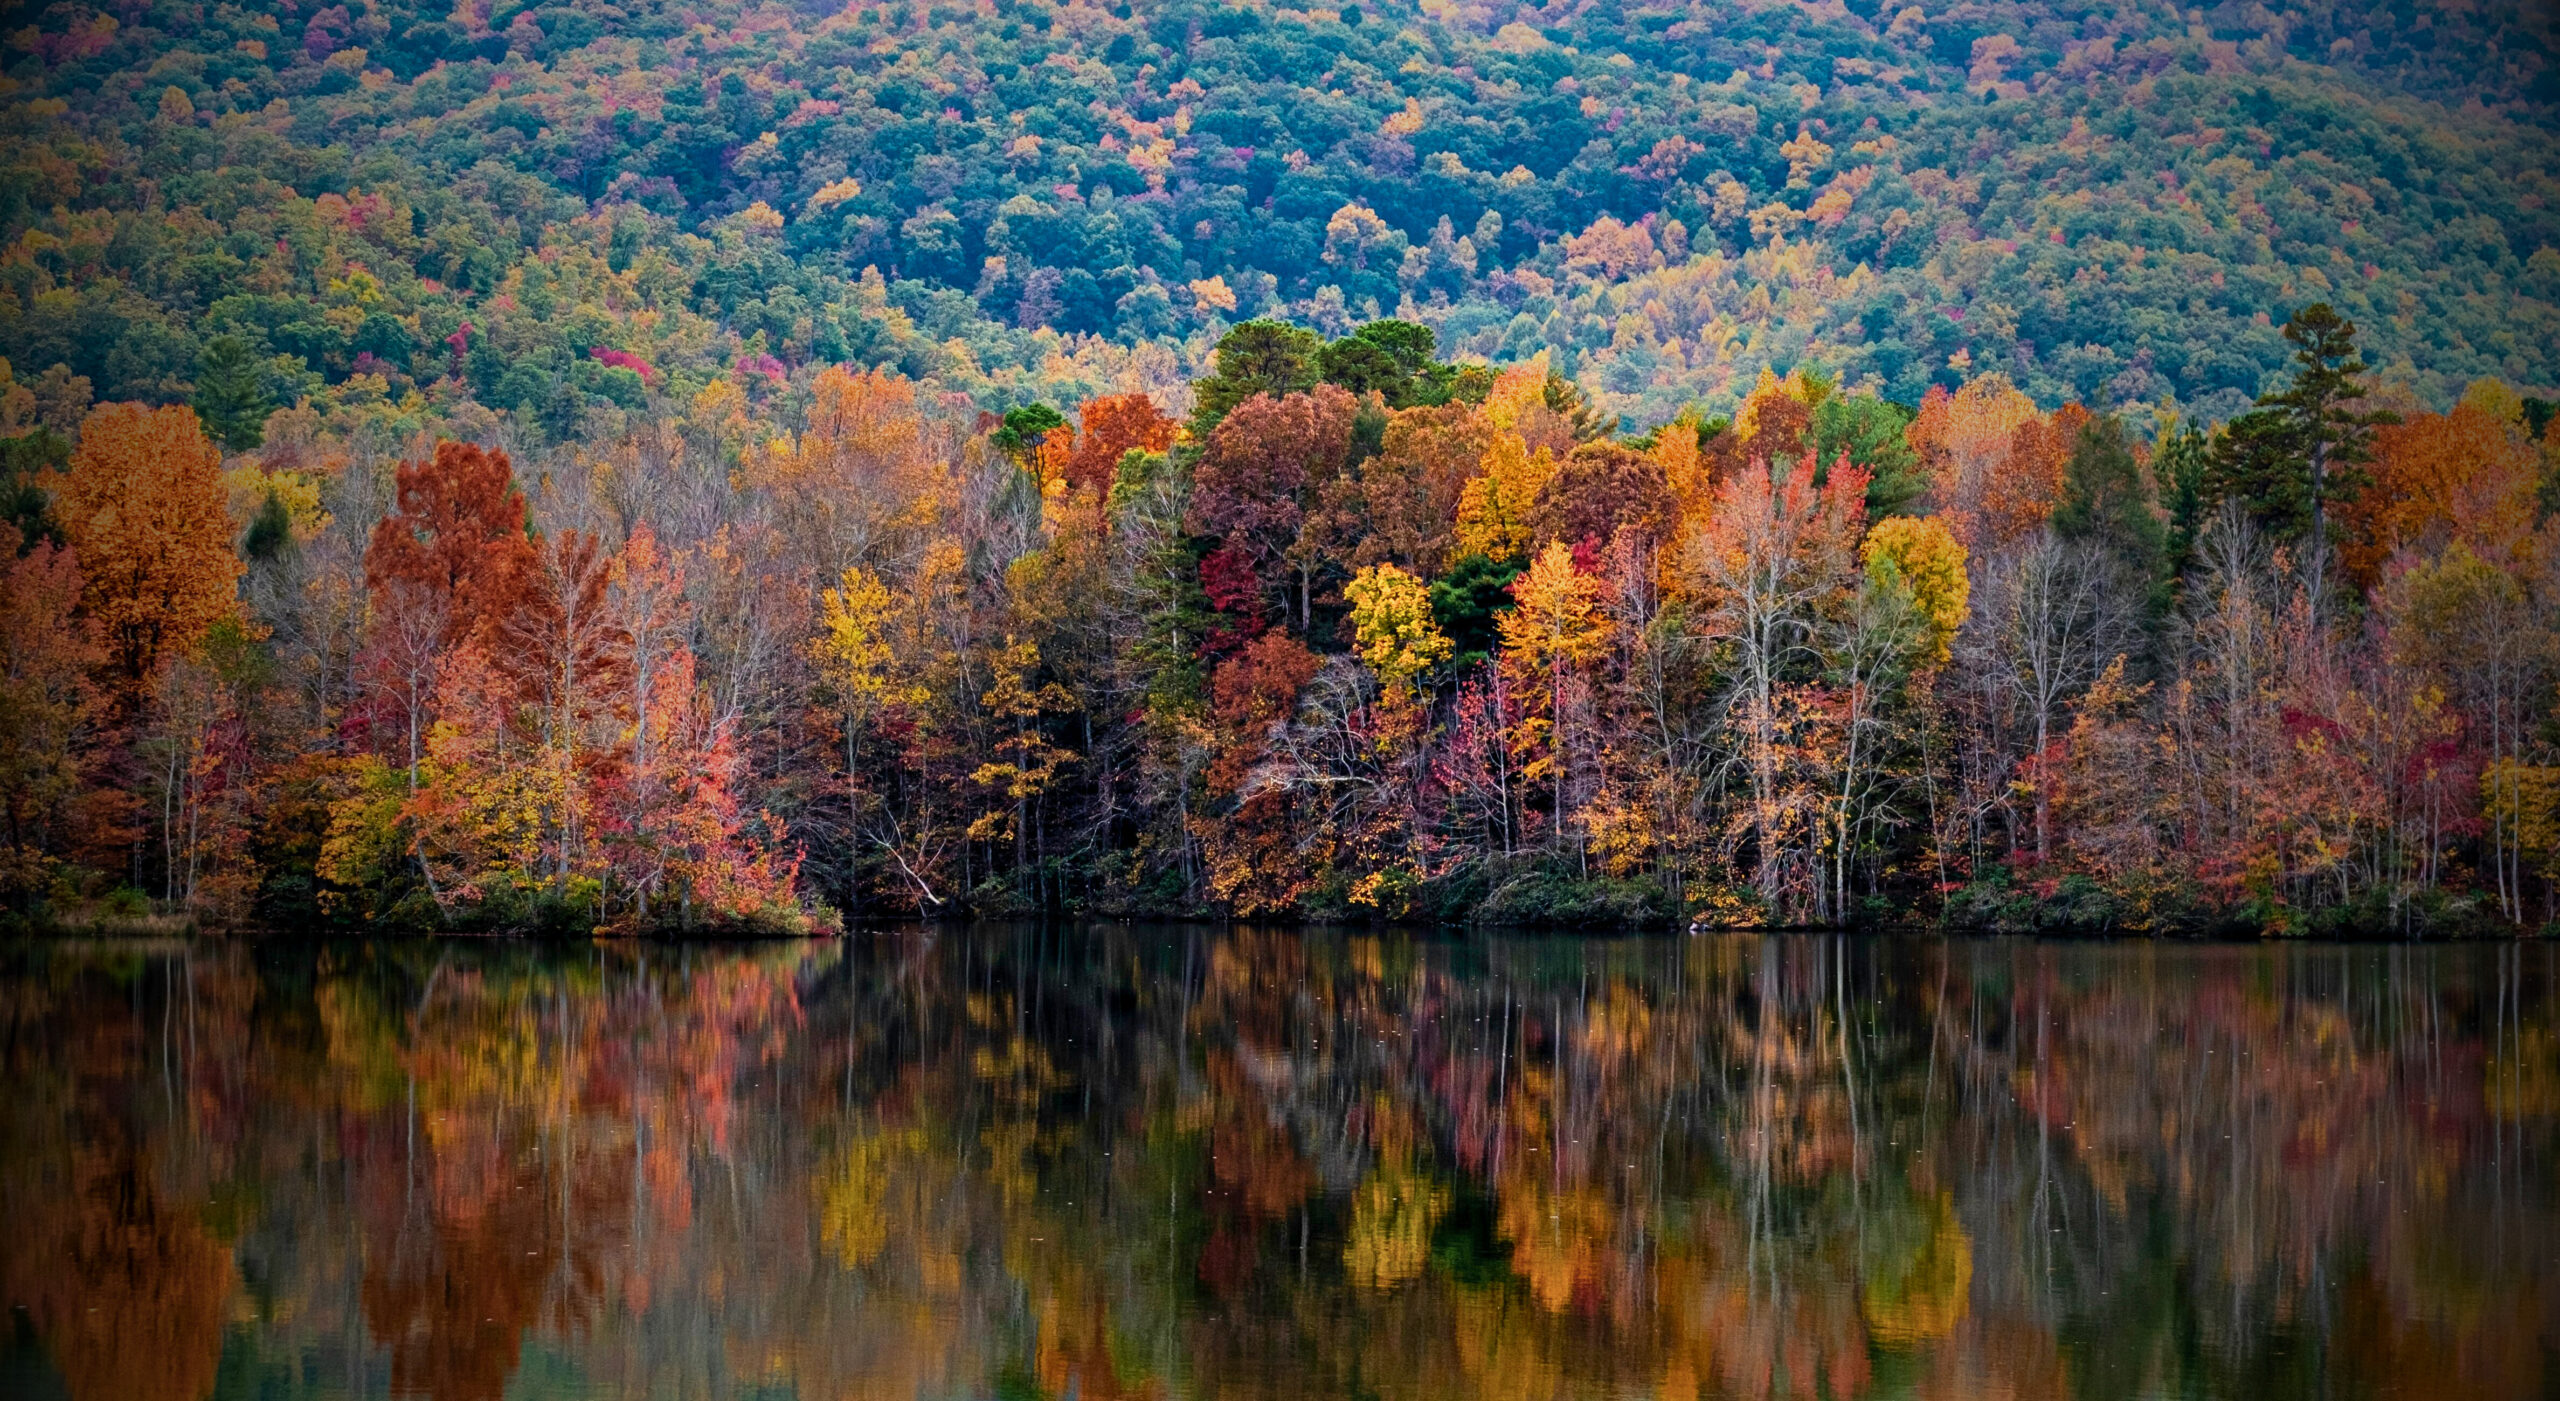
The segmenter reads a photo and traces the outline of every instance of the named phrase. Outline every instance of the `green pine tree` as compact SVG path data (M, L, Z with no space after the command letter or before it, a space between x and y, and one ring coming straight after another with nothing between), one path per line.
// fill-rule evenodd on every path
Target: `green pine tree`
M244 555L253 562L274 560L293 545L289 508L275 491L269 491L245 534L242 547Z
M2309 534L2312 512L2312 488L2307 455L2293 417L2277 409L2262 408L2238 415L2215 431L2208 451L2204 475L2203 505L2209 509L2229 505L2276 543L2293 544Z
M271 406L255 356L244 338L225 334L209 341L202 352L194 397L192 403L208 435L230 453L255 450L263 441L263 425Z
M1275 320L1259 319L1239 323L1225 333L1216 346L1216 372L1194 384L1195 406L1189 430L1194 442L1204 444L1215 428L1236 405L1258 393L1281 395L1305 391L1319 381L1315 362L1324 342L1312 331Z
M1026 471L1032 469L1033 457L1050 432L1065 425L1067 421L1059 411L1046 404L1035 402L1006 412L989 440L991 445Z
M2361 378L2371 369L2357 351L2355 326L2324 302L2299 308L2286 323L2284 334L2296 347L2294 379L2283 391L2261 397L2259 405L2284 416L2303 475L2308 537L2303 562L2314 614L2325 604L2327 543L2326 504L2363 486L2373 428L2398 421L2396 414L2356 409L2366 394Z
M2212 465L2207 435L2193 424L2172 425L2161 435L2154 463L2162 503L2167 512L2166 569L2174 577L2183 577L2192 565L2209 503L2208 480Z
M2122 423L2111 415L2094 419L2082 428L2065 469L2062 492L2052 519L2057 532L2067 539L2098 541L2147 576L2157 572L2164 552L2164 530L2153 508L2152 494Z

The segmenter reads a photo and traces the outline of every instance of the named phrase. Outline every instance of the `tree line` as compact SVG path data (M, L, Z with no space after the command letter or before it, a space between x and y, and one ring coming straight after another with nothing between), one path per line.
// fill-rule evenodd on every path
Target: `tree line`
M1997 374L1904 406L1805 369L1763 377L1730 418L1695 409L1635 434L1541 358L1505 367L1444 362L1427 327L1383 320L1334 339L1282 321L1239 324L1187 392L978 413L887 371L825 370L796 421L768 418L728 379L598 445L531 452L284 409L246 426L214 383L190 406L75 408L49 383L0 385L14 461L0 766L7 900L20 919L145 903L211 920L449 928L805 927L843 915L1072 913L1573 923L1836 924L1881 920L2132 931L2524 928L2549 920L2560 858L2560 789L2550 743L2560 436L2549 405L2485 380L2440 414L2375 389L2351 323L2316 303L2284 324L2296 368L2259 406L2217 427L2039 406Z

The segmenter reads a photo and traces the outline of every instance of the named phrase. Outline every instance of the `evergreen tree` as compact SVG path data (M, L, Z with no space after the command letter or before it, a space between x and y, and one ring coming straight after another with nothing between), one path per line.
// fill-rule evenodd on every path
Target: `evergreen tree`
M1216 344L1216 372L1194 384L1195 406L1189 432L1194 443L1202 443L1236 405L1258 393L1277 396L1306 390L1318 382L1316 359L1324 344L1314 332L1283 322L1261 319L1236 324Z
M1905 434L1917 412L1908 406L1865 394L1826 393L1811 407L1808 433L1818 461L1825 469L1843 455L1870 473L1867 508L1871 520L1906 513L1926 488L1927 478ZM1731 425L1724 420L1707 420L1691 431L1701 431L1710 427L1719 432Z
M2062 493L2053 516L2054 527L2066 540L2095 540L2145 577L2158 574L2165 550L2165 530L2154 510L2153 496L2122 423L2111 415L2094 419L2082 428L2065 468Z
M1544 384L1542 395L1545 407L1565 419L1577 444L1609 437L1619 426L1619 416L1601 413L1584 390L1575 382L1550 370Z
M1511 587L1525 569L1524 560L1498 559L1477 553L1463 556L1429 586L1429 596L1436 626L1455 646L1454 664L1460 671L1483 663L1492 653L1496 640L1498 615L1512 606Z
M278 493L270 490L244 536L242 548L244 555L252 561L268 561L276 558L292 545L290 512Z
M2301 468L2307 512L2308 543L2303 563L2315 613L2324 604L2327 555L2326 507L2330 499L2349 495L2366 482L2361 466L2370 459L2372 430L2379 425L2398 422L2397 415L2354 408L2366 396L2360 377L2369 371L2355 344L2356 327L2325 303L2315 303L2295 311L2283 333L2296 346L2294 379L2285 390L2261 397L2259 404L2284 416Z
M2065 466L2061 493L2052 520L2059 537L2095 547L2114 565L2111 586L2129 601L2138 599L2148 624L2155 626L2167 617L2174 600L2165 528L2157 508L2157 488L2144 472L2121 420L2109 414L2082 425Z
M1379 394L1390 407L1403 407L1412 400L1413 377L1387 350L1354 334L1326 344L1317 354L1316 365L1322 379L1358 395Z
M2210 508L2232 505L2274 542L2290 544L2302 540L2310 529L2312 496L2307 456L2296 424L2288 414L2263 407L2235 417L2214 433L2207 456L2203 481L2203 506Z
M71 442L61 434L42 427L16 437L0 439L0 519L16 530L22 555L40 543L63 544L63 534L52 516L49 496L38 480L47 473L60 471L68 465L72 454Z
M2166 512L2165 569L2174 578L2183 576L2191 566L2209 502L2208 483L2212 468L2210 447L2205 432L2191 424L2171 426L2161 437L2154 464L2161 502Z
M202 353L192 404L208 435L227 451L236 453L254 450L262 444L264 420L271 408L258 364L247 342L236 335L213 337Z
M1377 392L1391 409L1448 402L1457 384L1457 369L1436 361L1436 334L1426 326L1390 319L1366 323L1345 337L1327 344L1317 353L1316 367L1322 379L1358 394Z
M1049 405L1036 402L1008 411L1002 418L998 427L989 437L990 445L1027 471L1034 467L1034 455L1046 440L1048 433L1066 425L1065 417Z

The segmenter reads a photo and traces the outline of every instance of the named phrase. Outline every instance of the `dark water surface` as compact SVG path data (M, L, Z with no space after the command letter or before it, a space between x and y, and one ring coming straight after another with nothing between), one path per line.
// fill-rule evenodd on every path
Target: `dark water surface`
M1736 935L1692 940L1431 942L1275 932L1102 928L863 934L839 942L731 947L460 942L22 945L0 953L1 1395L77 1397L1382 1397L2534 1397L2560 1390L2560 1034L2556 948L2069 945Z

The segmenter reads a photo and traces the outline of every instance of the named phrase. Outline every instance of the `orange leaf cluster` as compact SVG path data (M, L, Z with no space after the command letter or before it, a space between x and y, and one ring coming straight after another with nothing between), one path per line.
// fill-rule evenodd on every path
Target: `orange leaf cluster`
M202 433L193 410L110 403L90 413L67 471L57 478L55 509L85 577L85 607L105 638L121 704L134 704L165 654L191 649L213 622L233 616L242 564L232 547L233 528L220 475L220 452Z

